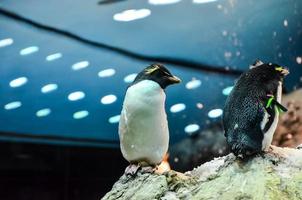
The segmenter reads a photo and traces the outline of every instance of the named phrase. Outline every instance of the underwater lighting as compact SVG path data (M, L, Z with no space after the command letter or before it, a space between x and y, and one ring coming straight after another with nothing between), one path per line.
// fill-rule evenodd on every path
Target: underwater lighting
M197 4L208 3L214 2L218 0L193 0L193 3Z
M223 112L223 110L221 109L214 109L208 112L208 117L212 118L216 118L221 116Z
M21 107L22 105L23 104L19 101L13 101L15 102L11 102L5 105L4 108L4 109L9 110L15 109Z
M109 95L107 95L101 98L101 103L104 104L110 104L114 103L117 99L117 97L115 95L111 94Z
M86 110L80 110L82 111L78 111L73 114L73 118L76 119L81 119L87 117L89 114L90 113Z
M132 83L135 79L137 75L137 73L134 73L130 74L125 77L124 78L124 82L127 83Z
M13 42L14 42L12 38L8 38L0 40L0 48L3 47L5 47L13 44Z
M170 112L175 113L180 112L184 110L185 110L186 106L186 105L182 103L177 103L179 104L175 104L170 107Z
M113 116L108 119L109 123L115 124L113 123L118 123L120 119L120 115L117 115Z
M116 72L114 69L111 68L103 70L98 73L98 76L102 78L113 76Z
M39 117L44 117L50 114L51 112L52 111L48 108L43 109L39 110L36 112L36 116Z
M72 66L72 69L75 71L80 70L89 66L89 62L87 61L81 61L76 63L75 62Z
M41 88L41 92L44 93L48 93L53 91L57 89L58 87L58 85L56 84L48 84L46 85L45 85Z
M113 19L117 21L121 21L126 22L135 20L144 18L150 15L151 13L152 12L148 9L137 9L139 10L133 9L129 9L131 10L126 10L120 13L116 13L113 17Z
M53 53L55 54L51 54L46 57L46 61L50 61L48 62L56 60L62 57L62 54L60 53Z
M233 88L233 86L231 86L224 88L222 91L223 95L224 95L228 96L231 92Z
M201 109L205 106L201 103L197 103L196 106L198 109Z
M68 99L71 101L76 101L84 98L85 97L85 93L81 91L75 91L77 92L73 92L68 95Z
M149 2L148 0L149 4L156 5L164 5L177 3L181 1L182 0L149 0Z
M10 87L16 88L14 87L19 87L27 83L28 81L29 80L25 77L21 77L17 78L9 82L11 83L9 83Z
M192 81L187 82L185 87L188 89L195 89L199 87L202 83L201 81L197 79L195 79L191 80Z
M20 55L25 56L25 55L29 55L38 51L39 49L39 47L35 46L32 46L25 48L21 50L20 51Z
M283 21L283 24L286 28L288 25L288 21L286 19Z
M186 133L191 134L199 130L200 128L201 127L197 124L190 124L186 126L184 130Z

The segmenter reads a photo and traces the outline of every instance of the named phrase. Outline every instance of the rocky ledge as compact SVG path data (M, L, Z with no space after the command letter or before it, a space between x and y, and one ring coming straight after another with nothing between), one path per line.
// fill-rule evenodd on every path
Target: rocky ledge
M226 200L233 199L289 199L293 200L298 199L302 199L302 149L283 148L273 147L269 153L257 156L246 161L239 160L232 154L223 157L217 158L183 174L178 172L172 171L162 174L139 173L134 177L123 175L114 185L111 191L104 196L101 200L150 200L157 199L168 200L187 199L191 200L214 199Z

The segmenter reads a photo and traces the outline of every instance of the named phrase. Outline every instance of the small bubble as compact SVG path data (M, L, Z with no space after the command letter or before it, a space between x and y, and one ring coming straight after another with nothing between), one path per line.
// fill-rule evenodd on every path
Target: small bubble
M302 63L302 57L297 57L296 60L297 63L300 64Z
M227 59L231 58L232 54L232 53L227 51L227 52L224 53L224 57Z
M179 160L179 158L177 157L176 158L175 156L174 161L176 164Z
M282 58L280 57L282 57L282 53L280 51L278 54L278 57Z
M196 105L198 109L202 109L204 107L202 103L197 103ZM302 77L301 76L301 78L302 78Z
M217 9L221 10L223 8L221 4L218 4L217 7Z
M241 53L239 52L241 51L237 51L236 54L236 56L240 56Z
M228 32L225 30L223 30L222 33L223 36L227 36Z
M292 42L292 37L289 37L289 42Z
M275 37L277 36L277 32L275 30L273 33L274 38Z
M288 25L288 21L286 19L283 21L283 24L286 28Z

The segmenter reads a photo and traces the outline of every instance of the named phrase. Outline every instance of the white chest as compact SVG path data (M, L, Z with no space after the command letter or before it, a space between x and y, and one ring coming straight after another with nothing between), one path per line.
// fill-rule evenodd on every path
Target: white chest
M264 138L262 144L262 150L268 150L271 144L275 130L276 130L279 118L279 114L277 109L275 106L275 114L272 125L270 127L266 133L264 134ZM276 100L281 103L282 91L282 84L280 81L278 87L277 91ZM265 125L269 120L269 115L265 110L265 115L263 120L261 124L261 128L264 129Z
M123 105L119 127L119 133L121 145L121 149L124 156L128 161L145 160L151 164L158 164L166 152L168 148L169 134L166 114L164 105L166 96L163 90L156 82L146 80L138 83L128 88Z

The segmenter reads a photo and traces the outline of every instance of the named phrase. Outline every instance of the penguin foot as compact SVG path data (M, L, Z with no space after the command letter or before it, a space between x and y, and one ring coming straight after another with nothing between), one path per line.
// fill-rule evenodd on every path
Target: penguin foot
M157 167L149 166L145 166L141 168L141 172L144 173L154 173L157 169Z
M136 175L136 174L139 170L141 167L140 165L132 164L130 164L125 170L125 174L127 175L131 175L132 176Z

